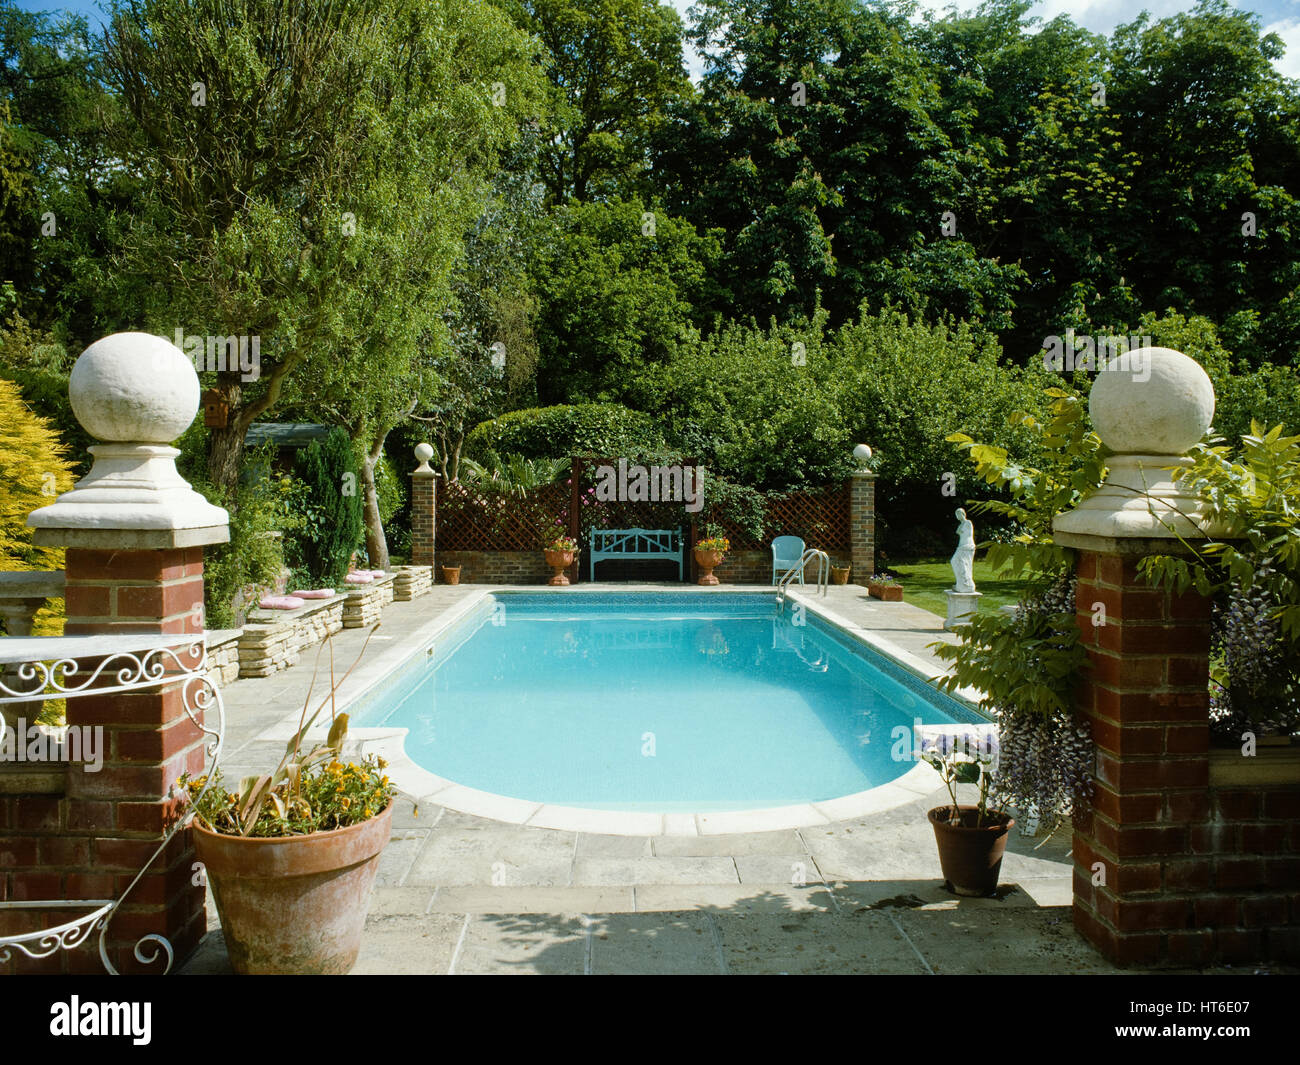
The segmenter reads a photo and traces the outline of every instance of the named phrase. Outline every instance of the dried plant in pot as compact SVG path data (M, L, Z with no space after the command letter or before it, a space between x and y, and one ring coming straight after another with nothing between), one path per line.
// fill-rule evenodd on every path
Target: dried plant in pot
M180 778L196 854L212 889L231 965L238 974L345 974L355 965L380 854L390 838L395 789L383 772L386 763L374 756L343 762L348 715L336 715L324 741L308 746L304 738L338 688L336 683L309 718L305 704L299 727L278 766L271 773L244 777L235 791L226 791L219 766L209 777Z
M847 563L831 565L831 578L833 583L837 585L847 585L851 572L851 565Z

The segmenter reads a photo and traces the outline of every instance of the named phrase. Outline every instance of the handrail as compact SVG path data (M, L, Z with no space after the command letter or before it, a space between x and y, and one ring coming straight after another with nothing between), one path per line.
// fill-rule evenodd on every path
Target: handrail
M815 558L818 562L817 592L824 597L827 593L830 565L829 554L816 548L807 548L796 563L782 576L777 585L777 598L779 611L783 607L788 586L795 576L802 574L807 562Z

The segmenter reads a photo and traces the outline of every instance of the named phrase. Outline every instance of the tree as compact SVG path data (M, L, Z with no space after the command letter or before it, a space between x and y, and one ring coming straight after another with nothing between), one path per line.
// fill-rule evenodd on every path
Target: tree
M5 488L0 494L0 570L61 570L63 565L62 550L35 546L26 522L31 511L53 504L57 496L71 488L73 479L67 460L67 449L46 420L32 413L23 401L17 384L0 378L0 482Z
M668 104L692 92L682 61L682 22L672 7L657 0L509 0L507 6L521 27L536 35L545 49L546 75L551 85L552 115L540 156L540 171L552 206L569 200L635 194L646 165L647 140L663 121Z
M228 423L209 436L209 471L214 484L230 487L237 478L246 428L278 404L291 380L372 383L371 397L402 387L401 374L385 370L411 364L459 250L454 236L471 216L480 182L535 94L530 88L530 44L488 0L233 0L145 0L115 11L109 38L109 69L147 145L132 160L151 180L119 270L140 272L158 284L151 321L215 338L258 337L261 366L216 367L214 385L229 407ZM518 105L493 107L491 82L511 84ZM350 423L386 433L388 413L354 415Z

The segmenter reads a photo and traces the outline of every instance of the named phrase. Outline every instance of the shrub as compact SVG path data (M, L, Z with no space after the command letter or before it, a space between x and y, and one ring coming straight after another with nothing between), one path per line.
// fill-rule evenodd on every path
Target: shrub
M297 505L301 521L295 539L300 558L313 583L331 585L339 583L347 573L351 556L361 543L363 531L363 516L358 465L351 440L342 429L334 428L323 439L315 440L297 455L296 473L303 486Z
M294 511L294 491L290 478L272 478L269 465L275 448L269 444L247 456L245 469L252 475L244 477L234 492L219 489L208 483L197 480L193 486L215 505L224 507L229 513L229 542L207 548L204 562L205 590L205 627L215 629L233 627L238 623L243 610L273 588L285 566L285 529L291 530L298 519Z
M524 409L511 412L476 426L466 438L466 453L482 461L490 458L492 453L516 455L524 459L553 459L588 454L602 457L619 456L634 457L662 445L662 435L648 415L614 404L579 404Z
M67 459L67 449L49 423L28 409L15 382L0 379L0 486L0 571L35 570L54 571L64 569L64 555L61 549L35 546L26 521L31 511L52 504L57 495L71 488L73 480ZM62 604L56 603L42 608L35 618L34 635L56 635L62 632Z

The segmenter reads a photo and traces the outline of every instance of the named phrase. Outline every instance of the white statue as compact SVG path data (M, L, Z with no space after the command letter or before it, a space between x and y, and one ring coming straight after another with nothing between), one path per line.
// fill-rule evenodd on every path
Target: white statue
M951 559L951 564L955 579L954 591L961 593L975 593L975 585L973 577L973 564L975 553L975 545L973 525L967 518L964 509L957 509L955 513L958 520L958 544L955 552Z

